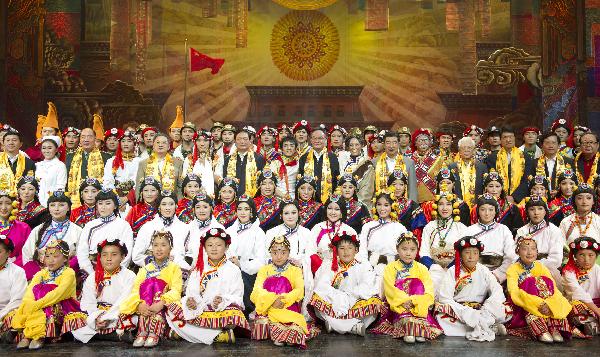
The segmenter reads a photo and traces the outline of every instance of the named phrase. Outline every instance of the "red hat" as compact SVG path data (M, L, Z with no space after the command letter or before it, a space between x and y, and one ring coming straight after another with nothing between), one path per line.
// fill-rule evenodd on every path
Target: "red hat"
M124 132L122 129L115 128L111 128L111 129L105 131L104 136L104 140L108 139L110 137L114 137L118 139L119 139L123 136Z
M337 272L338 268L338 261L337 246L344 240L354 243L357 248L361 245L357 236L358 235L351 235L345 231L342 231L334 236L331 241L330 246L333 252L332 267L332 271Z
M539 128L535 127L526 127L522 129L522 135L525 135L525 133L530 132L534 132L538 135L541 135L541 132Z
M149 126L149 127L144 128L142 131L142 137L146 132L150 131L153 131L157 133L158 133L158 129L154 127Z
M572 128L570 123L565 119L563 118L559 118L561 119L558 119L552 123L551 130L553 132L557 129L561 127L565 128L570 134L572 132Z
M347 134L347 130L342 127L336 124L329 129L328 133L330 136L333 132L334 131L340 131L345 137Z
M292 131L294 135L298 130L303 129L304 129L310 134L312 130L310 125L306 120L302 120L294 124Z
M419 128L413 133L411 145L411 149L414 151L416 151L416 141L419 136L424 135L428 136L431 141L433 138L433 136L430 130L425 128Z
M122 139L127 137L132 139L135 143L136 138L135 136L135 132L129 130L125 131L118 129L119 133L120 132L117 138L119 140L119 144L115 153L113 162L112 167L113 176L117 172L119 168L124 169L124 162L122 154L121 141ZM105 133L105 140L109 137ZM112 128L111 131L117 130L116 128ZM112 132L110 136L114 135Z
M73 133L78 136L81 134L81 130L77 128L70 126L63 129L62 133L63 137L67 135L69 133Z
M566 264L562 267L561 272L567 271L571 271L577 274L581 271L577 265L576 265L574 257L576 253L580 250L585 249L589 249L595 251L596 255L600 254L600 244L596 242L593 238L587 237L579 237L569 244L570 251L568 260Z
M210 141L212 140L212 136L211 132L203 129L200 129L194 133L193 138L194 143L192 157L192 167L194 166L197 161L199 157L199 152L196 141L200 137L204 137L206 140Z
M475 125L472 125L468 127L463 131L463 137L465 137L469 135L472 131L476 131L480 136L483 136L484 132L485 131L481 128Z

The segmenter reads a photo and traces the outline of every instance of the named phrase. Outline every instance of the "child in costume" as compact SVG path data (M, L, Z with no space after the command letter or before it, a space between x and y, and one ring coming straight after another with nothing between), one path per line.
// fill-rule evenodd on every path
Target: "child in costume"
M188 223L190 231L190 238L187 243L184 260L193 267L196 266L201 244L201 238L209 229L216 228L226 229L223 225L219 223L213 215L213 211L214 203L211 197L202 190L194 197L192 205L194 213L194 219Z
M565 338L570 338L572 332L567 317L571 310L571 305L558 289L550 271L541 262L537 261L537 247L536 242L530 235L517 238L516 251L519 257L518 261L511 265L507 271L507 288L510 299L509 301L513 310L513 317L507 324L508 334L524 337L529 337L545 343L563 342Z
M600 244L588 237L581 237L569 244L570 251L568 263L562 268L563 284L565 295L570 301L573 307L570 317L571 322L576 326L583 327L583 331L587 336L600 335L600 267L595 263L600 250Z
M196 343L211 344L215 342L235 343L234 327L249 331L250 327L243 313L244 306L243 301L244 285L240 269L227 258L225 253L231 242L231 236L222 228L211 228L203 234L195 268L187 281L185 296L181 300L182 310L176 315L180 318L167 320L171 328L180 336L189 342ZM175 320L182 320L186 323L182 325Z
M454 267L447 270L440 282L439 295L439 304L435 304L436 318L446 336L465 336L468 340L479 341L493 341L496 335L506 335L506 330L503 324L506 320L505 303L506 299L502 289L496 278L487 267L479 263L479 257L484 248L483 244L476 238L467 235L454 243L455 254Z
M27 282L24 270L13 263L8 261L10 255L14 249L14 245L10 239L3 235L0 235L0 284L3 288L0 291L0 336L3 340L12 342L15 337L14 331L11 331L11 323L17 309L21 303L27 287Z
M297 345L302 348L306 348L306 341L309 337L307 322L301 312L301 305L304 294L304 283L301 269L291 264L289 260L290 246L288 239L283 236L277 236L270 242L269 249L271 256L271 263L264 266L259 270L252 293L250 298L255 305L257 314L252 333L252 339L262 340L270 338L276 346L291 345Z
M377 333L388 334L396 338L402 338L407 343L424 342L438 337L443 332L431 314L430 309L434 303L434 291L432 281L427 267L415 260L419 249L418 239L410 231L400 235L396 243L399 259L387 265L384 271L384 288L385 296L390 309L387 315L373 331Z
M0 234L7 237L12 241L14 248L10 255L10 261L21 267L23 266L22 255L23 248L31 232L31 228L26 223L16 220L17 207L18 203L13 195L7 191L0 191Z
M147 264L139 270L129 295L120 306L120 315L117 330L132 331L137 327L137 335L132 346L136 348L145 347L149 348L157 346L160 338L166 337L167 324L166 319L167 310L176 311L181 298L182 284L182 273L180 267L169 259L173 244L173 235L167 231L157 231L152 234L151 243L152 253Z
M111 237L110 241L106 240L97 245L97 260L95 268L95 274L88 276L83 286L81 301L81 309L87 313L87 325L72 332L75 339L84 343L88 342L96 335L101 339L117 336L111 336L115 333L119 315L119 309L121 304L129 295L136 276L133 272L126 268L121 267L121 263L127 255L127 246L116 237Z
M39 349L43 347L46 338L56 338L86 325L86 316L80 309L79 303L76 299L76 279L74 270L68 267L68 260L70 248L68 243L57 240L50 244L46 248L44 261L45 267L33 277L28 286L22 302L13 318L12 327L22 334L23 338L17 345L17 349Z
M331 265L323 264L317 272L315 278L315 287L310 304L314 309L318 318L324 321L327 332L335 331L342 334L350 333L365 337L367 327L375 321L382 309L383 304L378 295L380 289L376 284L375 273L371 265L367 262L360 262L355 259L359 251L360 243L357 236L342 233L333 238L332 243L334 254Z

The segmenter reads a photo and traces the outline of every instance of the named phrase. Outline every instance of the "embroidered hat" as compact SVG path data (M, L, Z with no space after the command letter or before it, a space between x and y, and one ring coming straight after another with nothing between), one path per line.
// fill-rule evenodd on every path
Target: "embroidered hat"
M460 276L461 263L461 259L460 255L462 251L466 248L474 247L478 249L481 254L484 250L484 244L475 237L471 236L465 236L454 243L455 255L455 279L458 280Z
M358 252L360 244L358 237L354 234L350 234L345 231L342 231L334 236L330 244L333 253L332 266L332 271L337 272L338 268L338 256L337 249L340 243L344 241L350 242L355 246Z

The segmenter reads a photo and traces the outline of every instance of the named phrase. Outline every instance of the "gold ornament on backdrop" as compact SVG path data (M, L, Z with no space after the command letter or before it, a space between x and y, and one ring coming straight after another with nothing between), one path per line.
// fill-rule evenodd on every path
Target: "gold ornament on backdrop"
M337 2L339 0L273 0L273 2L290 9L297 10L314 10L322 8L327 7Z
M271 37L271 53L273 61L283 74L292 79L305 81L317 79L328 73L336 62L339 54L339 35L335 26L328 17L317 11L292 11L280 19L274 26Z

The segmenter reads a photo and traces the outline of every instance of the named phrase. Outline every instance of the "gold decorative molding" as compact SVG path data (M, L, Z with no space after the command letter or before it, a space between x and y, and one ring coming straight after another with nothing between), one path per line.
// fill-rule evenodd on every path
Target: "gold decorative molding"
M314 10L322 8L327 7L337 2L339 0L273 0L273 2L290 9L295 10Z
M495 85L505 89L513 87L520 83L524 83L530 81L533 86L540 87L539 66L541 60L541 56L534 56L529 54L525 50L513 47L498 49L492 53L487 60L479 60L476 66L477 78L477 84L480 86L486 86Z

